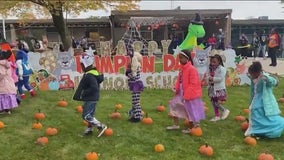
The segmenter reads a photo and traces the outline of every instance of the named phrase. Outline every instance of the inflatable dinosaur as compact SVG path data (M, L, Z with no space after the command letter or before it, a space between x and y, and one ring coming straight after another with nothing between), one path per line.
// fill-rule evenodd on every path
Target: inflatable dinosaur
M205 31L203 25L203 21L201 21L201 18L199 14L197 13L196 12L195 19L191 21L188 27L188 32L185 39L183 41L175 50L175 55L181 50L191 50L195 47L198 46L197 42L197 38L201 38L205 36ZM200 46L200 48L204 48L202 47Z

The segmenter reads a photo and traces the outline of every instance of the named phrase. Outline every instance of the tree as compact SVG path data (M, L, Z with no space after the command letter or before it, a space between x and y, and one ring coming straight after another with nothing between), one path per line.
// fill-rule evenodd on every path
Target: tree
M120 1L112 0L53 0L22 0L12 1L0 0L0 13L3 17L14 16L24 19L25 18L32 19L36 17L51 17L55 26L56 27L61 38L62 43L65 49L71 48L71 37L66 25L66 21L64 19L64 13L71 15L78 15L83 12L86 12L90 10L107 9L111 9L125 11L127 10L138 9L138 4L139 0L118 0Z

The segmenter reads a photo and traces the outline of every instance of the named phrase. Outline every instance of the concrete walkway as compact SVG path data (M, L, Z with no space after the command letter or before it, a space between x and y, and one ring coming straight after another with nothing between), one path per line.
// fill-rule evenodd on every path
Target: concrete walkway
M279 76L284 77L284 59L282 58L278 58L277 61L277 65L278 66L274 67L268 65L271 64L271 60L270 58L266 58L265 60L262 58L255 58L257 59L252 58L248 58L246 64L249 65L254 61L260 61L262 65L264 71L274 74L278 74Z

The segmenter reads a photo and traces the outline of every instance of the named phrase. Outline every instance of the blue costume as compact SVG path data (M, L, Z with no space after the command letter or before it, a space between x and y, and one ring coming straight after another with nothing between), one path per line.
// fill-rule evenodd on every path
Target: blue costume
M263 73L264 79L260 76L256 79L252 79L251 86L251 103L249 108L250 110L249 122L249 126L245 133L245 136L249 136L251 135L270 138L275 138L280 137L283 131L284 127L284 118L280 116L280 112L278 104L274 96L273 91L273 87L277 85L277 80L273 77L266 73Z
M29 78L32 73L33 73L32 69L29 64L28 59L28 51L23 47L19 47L19 50L16 55L16 62L17 66L16 73L17 74L19 78L18 84L18 89L19 93L21 96L21 98L25 98L25 95L23 90L23 86L29 91L32 96L36 95L33 89L30 85L29 82Z

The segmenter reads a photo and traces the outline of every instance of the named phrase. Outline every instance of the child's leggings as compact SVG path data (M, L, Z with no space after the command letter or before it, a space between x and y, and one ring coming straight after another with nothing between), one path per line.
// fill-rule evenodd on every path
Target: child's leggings
M213 97L210 99L214 109L215 116L219 117L220 116L219 111L219 110L224 111L226 108L222 106L219 102L218 98L217 97Z
M22 90L23 85L28 91L32 90L32 88L29 83L29 76L23 76L23 79L18 81L17 85L18 83L18 91L20 95L24 93L23 88Z
M130 116L136 119L141 119L142 117L142 111L140 103L140 94L142 93L138 92L132 92L132 109L130 111Z

